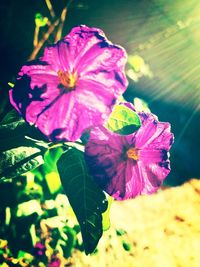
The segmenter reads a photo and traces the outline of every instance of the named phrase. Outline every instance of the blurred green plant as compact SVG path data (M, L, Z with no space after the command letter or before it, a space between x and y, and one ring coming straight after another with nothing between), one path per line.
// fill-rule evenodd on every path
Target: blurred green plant
M132 80L135 82L138 82L140 78L145 77L152 78L153 76L153 74L149 66L141 56L137 55L129 55L128 58L128 67L126 71L127 76Z
M33 172L29 172L10 182L10 180L0 184L0 194L2 198L0 212L1 219L0 238L0 264L5 264L1 266L10 266L10 264L22 264L22 260L25 264L19 266L38 266L42 262L46 267L55 257L55 250L57 253L57 257L64 262L70 257L74 248L83 250L83 244L79 237L80 229L74 213L69 203L67 198L62 189L58 174L55 170L51 173L48 165L56 162L55 159L60 155L60 146L45 155L46 163L40 167L36 168ZM38 252L38 246L43 247L43 252ZM8 193L8 189L12 194L12 198ZM48 181L51 176L51 182Z
M15 266L40 266L40 264L48 265L57 258L64 263L70 256L74 248L84 250L83 244L80 238L80 229L74 213L63 190L57 169L57 162L64 150L61 145L50 144L40 139L37 133L20 118L15 111L11 111L0 123L0 156L1 160L0 167L1 172L0 195L1 206L0 207L0 219L1 223L0 234L0 266ZM43 252L38 251L38 246L43 246ZM10 179L16 177L14 180ZM39 138L40 140L34 139Z
M88 172L84 157L84 142L78 142L52 143L47 140L33 127L28 124L13 110L4 117L0 124L0 156L1 160L0 167L0 199L1 203L0 212L1 220L0 237L2 246L0 255L0 262L6 266L12 263L20 264L22 260L26 265L20 266L37 266L41 263L47 266L53 261L58 260L64 262L70 257L74 249L85 250L86 254L92 253L95 249L103 231L107 230L110 225L109 214L112 198L105 194L95 183ZM136 130L140 125L140 121L136 113L122 105L117 105L110 117L109 125L112 131L121 131L123 134L127 134L127 129ZM81 233L83 241L79 238Z

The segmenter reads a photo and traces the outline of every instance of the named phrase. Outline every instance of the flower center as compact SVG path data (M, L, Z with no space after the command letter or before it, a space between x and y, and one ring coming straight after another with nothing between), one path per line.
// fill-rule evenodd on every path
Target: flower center
M130 158L136 161L139 160L138 149L134 148L129 148L126 153L128 157L129 158Z
M75 73L71 73L66 71L62 71L60 70L56 73L58 73L58 77L60 81L60 82L64 87L72 89L74 88L77 80L77 74Z

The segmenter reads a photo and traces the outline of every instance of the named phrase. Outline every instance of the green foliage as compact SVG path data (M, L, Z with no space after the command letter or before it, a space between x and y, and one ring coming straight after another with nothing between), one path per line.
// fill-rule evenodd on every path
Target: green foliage
M74 148L72 148L63 154L58 161L57 165L64 190L75 213L81 228L82 237L86 254L92 253L96 247L100 238L101 238L103 230L102 227L102 214L107 208L107 201L105 195L95 183L89 175L86 166L83 153Z
M4 179L13 178L17 176L19 176L37 167L42 164L44 163L41 150L38 148L32 147L22 146L20 147L11 149L0 153L0 179Z
M63 229L64 230L62 234L61 232L62 239L65 241L60 244L60 245L63 251L65 257L67 258L71 256L73 250L76 245L77 242L76 237L77 233L75 228L70 227L66 225ZM68 249L65 248L67 247Z
M77 236L80 231L74 214L71 210L67 197L60 191L55 194L50 196L50 199L47 199L45 190L41 190L40 194L35 193L27 194L30 190L38 187L45 188L45 180L39 181L29 172L26 176L14 180L0 184L0 188L6 184L12 184L15 188L14 202L10 203L8 201L5 207L1 206L0 213L2 217L0 232L0 254L2 248L2 261L7 263L12 261L20 265L21 260L25 261L32 266L39 266L42 262L46 267L54 256L54 251L58 251L64 263L64 257L66 258L70 257L74 248L81 249L81 244L78 239ZM37 254L37 250L35 247L37 243L42 244L44 247L43 255ZM48 258L46 257L45 250L48 254ZM8 206L12 205L11 208Z
M36 13L35 16L35 23L37 27L42 27L46 26L48 22L48 18L47 17L43 17L41 13Z
M122 241L122 245L124 249L124 250L129 251L131 250L131 244L128 243L124 241Z
M61 184L59 175L57 169L57 161L62 154L63 152L63 148L60 146L56 146L47 150L45 154L44 155L44 164L42 165L38 168L33 171L34 175L40 180L42 181L44 178L46 181L47 186L50 194L54 194L58 192L61 188Z
M110 219L109 214L110 216L110 211L111 205L113 201L113 198L107 194L106 197L107 195L108 206L106 210L102 215L103 219L103 231L107 231L110 227Z
M42 164L43 164L43 155L46 150L47 145L42 141L38 141L30 137L35 135L35 129L26 124L24 120L20 117L19 117L15 111L12 111L6 115L0 124L0 179L6 179L16 177L29 171L32 170Z
M0 151L4 151L8 150L12 148L16 148L22 145L26 142L25 135L28 133L29 129L28 125L25 122L17 113L16 111L12 110L12 111L8 113L0 123Z
M107 230L110 226L109 214L112 198L108 196L108 202L105 194L96 184L88 173L84 158L84 145L81 143L75 143L71 142L54 144L47 142L37 129L27 124L15 111L11 111L0 123L0 177L2 180L21 176L15 183L5 182L2 185L12 185L15 195L12 202L8 201L2 207L1 212L6 212L6 228L2 230L2 237L7 236L7 230L10 234L7 238L11 244L18 244L10 248L16 256L20 250L29 253L37 242L47 242L52 249L60 252L66 257L70 256L74 247L83 250L83 245L77 241L77 233L81 231L85 251L86 254L92 253L95 249L102 234L103 230ZM69 227L66 223L70 217L69 214L69 202L79 222L80 228ZM42 238L36 234L41 223L51 230L52 241L45 241L43 229L38 230L42 233ZM61 195L63 188L67 196ZM21 253L18 257L23 257ZM44 257L44 261L48 260Z
M113 132L123 135L127 135L132 133L136 131L141 125L140 119L136 112L135 112L129 108L124 105L115 105L107 123L106 127Z
M124 229L117 229L116 232L117 236L121 236L127 233L126 232Z
M29 265L27 264L31 264L31 262L33 259L34 258L33 255L32 255L29 253L28 253L25 251L20 250L18 253L17 258L20 260L18 261L22 260L25 264Z

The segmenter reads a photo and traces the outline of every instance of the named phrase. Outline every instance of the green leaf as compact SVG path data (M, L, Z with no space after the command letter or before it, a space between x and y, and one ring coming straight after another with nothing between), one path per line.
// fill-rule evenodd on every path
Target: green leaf
M11 111L11 112L7 114L1 122L0 125L0 151L5 151L9 149L18 147L19 146L25 142L25 136L28 131L28 126L22 118L18 116L17 115L15 111Z
M110 216L110 211L111 205L113 201L113 198L111 196L107 195L108 206L105 212L102 214L103 218L103 231L107 231L110 227L110 219L109 214Z
M76 245L77 240L76 239L76 231L72 228L68 226L66 226L62 228L61 237L65 242L65 246L63 246L61 245L65 258L70 258L68 257L72 256L72 252ZM66 237L66 239L63 238L63 233Z
M122 243L124 250L129 251L131 250L131 244L130 244L123 240Z
M63 187L80 225L86 255L87 254L92 253L96 247L100 238L101 238L103 230L102 227L102 214L107 208L107 200L103 192L96 184L88 174L84 158L83 152L80 151L74 148L72 148L63 154L58 161L57 165Z
M117 229L116 232L117 236L121 236L127 233L124 229Z
M108 120L106 127L113 132L123 135L127 135L132 133L136 131L141 126L141 122L139 117L136 112L135 112L129 108L124 105L117 105L119 104L115 105L111 114Z
M6 115L0 123L0 151L6 151L13 148L17 148L21 146L33 146L34 142L37 146L42 147L40 146L46 147L48 146L46 140L44 140L44 136L39 132L39 130L34 127L27 124L22 117L20 117L18 113L14 110L12 110Z
M56 172L57 170L57 164L56 164L61 155L62 155L63 151L63 147L61 146L56 146L52 148L47 150L44 156L45 166L44 164L45 168L45 172L48 173L54 171Z
M29 253L25 252L27 251L19 250L18 252L17 259L18 259L22 258L25 263L31 263L31 262L34 258L34 256Z
M37 129L27 124L19 115L14 109L8 113L0 123L0 179L6 179L15 177L23 174L34 169L43 163L43 156L48 147L48 144L42 140L41 135Z
M56 146L56 144L54 148L48 149L44 155L44 164L38 168L31 172L41 181L45 178L50 194L54 194L61 190L61 183L59 175L57 169L57 161L62 154L63 152L63 147L61 146Z
M50 193L52 194L56 193L61 189L61 185L60 178L58 172L53 171L51 172L50 172L46 174L45 175L46 182L48 186L49 190Z
M24 121L19 115L19 113L14 109L13 109L5 115L1 122L1 125L3 125L17 121Z
M46 26L48 22L48 18L47 17L43 17L41 13L36 13L35 16L35 23L37 27L42 27Z
M23 174L37 167L43 163L42 151L38 148L36 147L32 147L22 146L20 147L11 149L6 151L0 152L0 179L4 179L13 178Z

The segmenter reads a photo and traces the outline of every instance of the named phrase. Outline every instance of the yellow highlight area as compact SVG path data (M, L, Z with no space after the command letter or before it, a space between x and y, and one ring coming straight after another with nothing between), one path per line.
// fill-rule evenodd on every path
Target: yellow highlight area
M129 148L127 152L128 159L129 158L130 158L136 161L139 159L138 150L139 149L133 148Z
M51 194L54 194L55 193L60 189L61 185L60 178L58 172L54 171L53 172L47 173L45 176L48 186L49 189Z
M133 67L136 72L140 72L142 67L145 63L143 58L138 55L133 55L135 56L129 56L128 59L129 64Z
M14 86L14 84L10 82L8 82L8 84L12 89Z
M64 87L72 89L74 88L77 80L77 74L75 73L70 73L66 71L63 71L59 70L58 73L58 75L60 82Z

